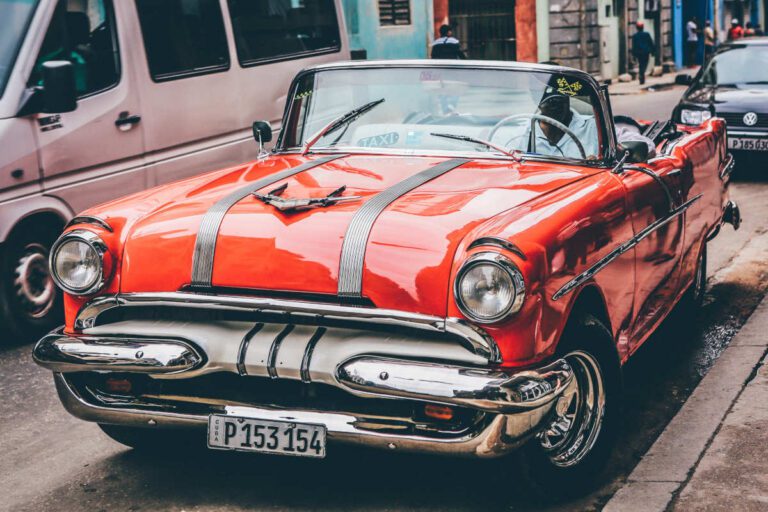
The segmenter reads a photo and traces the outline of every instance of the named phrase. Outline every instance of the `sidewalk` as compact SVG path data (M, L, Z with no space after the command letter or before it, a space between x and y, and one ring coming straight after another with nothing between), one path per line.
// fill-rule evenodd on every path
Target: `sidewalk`
M627 482L604 507L604 512L660 512L669 510L680 511L749 511L768 510L768 368L765 364L768 347L768 296L761 303L687 401L633 471Z
M697 67L693 68L685 68L658 76L646 76L646 84L640 85L638 80L634 80L629 82L620 82L615 78L610 86L609 84L609 91L611 95L642 94L648 92L653 92L653 88L666 87L671 87L675 85L675 77L679 74L689 74L694 77L700 68Z

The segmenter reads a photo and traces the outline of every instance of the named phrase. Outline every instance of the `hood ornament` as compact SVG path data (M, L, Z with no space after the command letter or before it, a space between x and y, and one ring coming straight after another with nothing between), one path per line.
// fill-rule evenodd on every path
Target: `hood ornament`
M299 211L317 207L327 207L339 203L352 201L361 199L362 196L340 196L346 189L346 185L340 187L324 197L320 198L305 198L285 199L281 197L282 193L287 189L288 184L286 183L266 194L252 193L255 198L284 212Z

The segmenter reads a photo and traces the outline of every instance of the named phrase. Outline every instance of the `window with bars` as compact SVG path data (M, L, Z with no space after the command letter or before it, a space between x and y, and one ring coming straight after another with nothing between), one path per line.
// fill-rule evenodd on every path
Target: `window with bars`
M405 25L411 25L411 17L410 0L378 0L380 24L382 26Z

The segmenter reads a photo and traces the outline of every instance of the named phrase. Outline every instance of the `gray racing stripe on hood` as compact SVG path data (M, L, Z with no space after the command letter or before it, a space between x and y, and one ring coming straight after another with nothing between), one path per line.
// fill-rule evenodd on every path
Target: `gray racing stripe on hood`
M347 155L332 155L315 159L302 164L264 177L234 191L216 202L204 215L198 231L193 255L191 285L195 287L211 287L215 252L219 229L228 210L238 202L253 193L265 187L284 179Z
M377 218L387 207L399 198L416 188L470 161L471 160L458 158L445 161L418 173L384 190L365 203L356 213L347 229L343 242L340 262L338 286L338 295L344 297L362 297L362 280L366 248L370 233Z

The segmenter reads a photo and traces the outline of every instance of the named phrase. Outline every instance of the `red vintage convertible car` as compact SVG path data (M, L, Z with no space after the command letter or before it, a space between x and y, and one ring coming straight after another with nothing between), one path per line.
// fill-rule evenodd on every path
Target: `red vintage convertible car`
M191 178L96 207L75 218L51 251L51 272L65 293L66 325L44 337L33 350L36 362L53 371L60 399L71 414L98 423L109 436L132 447L152 447L197 429L211 448L321 457L338 441L394 450L493 458L514 452L532 482L544 482L550 492L588 482L605 460L618 430L621 368L679 301L682 313L692 313L701 298L706 276L706 244L726 221L738 227L739 211L726 193L732 161L726 150L724 121L714 118L694 127L662 123L623 123L619 144L607 92L585 73L562 67L493 62L389 61L325 65L300 72L290 88L282 128L273 150L253 162ZM258 121L253 131L260 144L271 140L271 127Z

